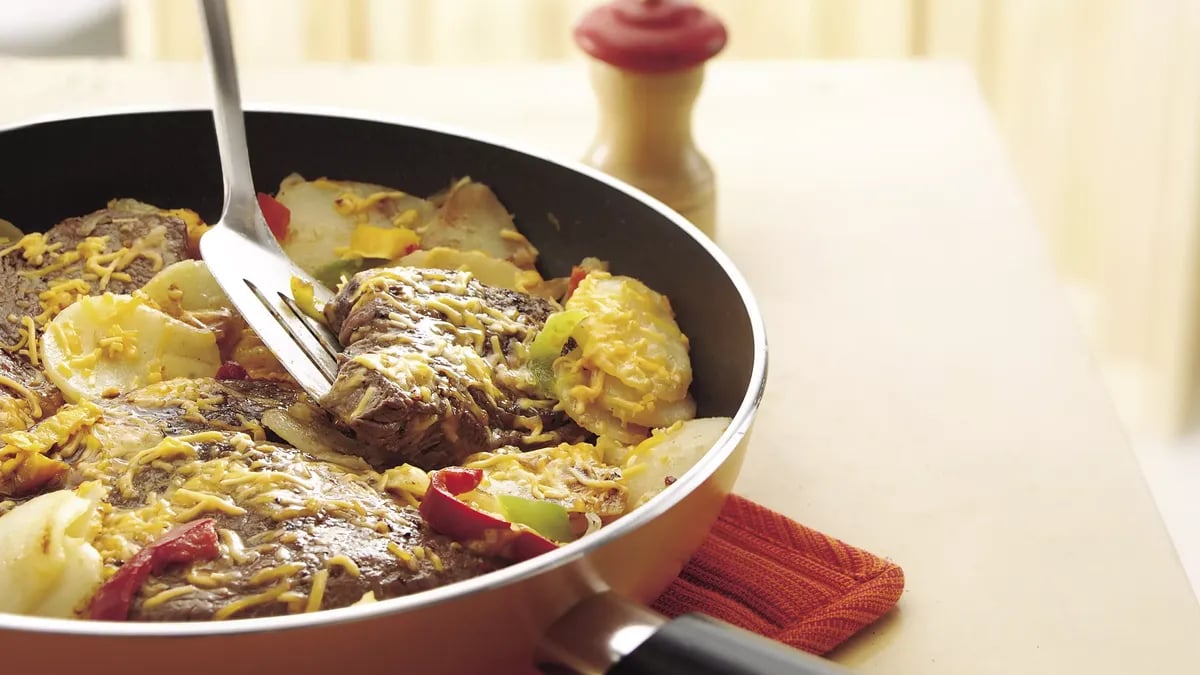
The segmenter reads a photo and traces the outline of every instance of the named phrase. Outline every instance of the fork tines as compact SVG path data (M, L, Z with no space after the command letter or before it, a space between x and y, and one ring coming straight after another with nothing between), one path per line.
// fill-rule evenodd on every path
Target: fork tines
M327 302L331 296L328 290L276 251L268 251L229 228L218 226L207 232L201 240L202 256L234 306L267 347L303 389L315 400L319 400L329 391L338 369L336 356L340 351L338 340L327 327L306 315L291 295L291 278L295 276L312 285L318 302Z

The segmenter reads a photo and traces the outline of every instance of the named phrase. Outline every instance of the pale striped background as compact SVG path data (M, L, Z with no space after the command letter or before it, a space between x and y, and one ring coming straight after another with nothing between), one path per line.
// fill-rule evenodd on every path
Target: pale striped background
M1129 424L1148 431L1168 431L1180 427L1192 402L1200 343L1196 317L1200 218L1200 0L708 0L702 3L725 17L733 37L725 58L950 58L972 63L1063 276L1071 283L1087 327ZM306 60L386 61L416 63L487 63L580 58L570 40L570 24L592 3L588 0L233 0L239 56L247 63L293 63ZM182 0L126 0L126 49L135 59L196 59L202 54L193 3Z

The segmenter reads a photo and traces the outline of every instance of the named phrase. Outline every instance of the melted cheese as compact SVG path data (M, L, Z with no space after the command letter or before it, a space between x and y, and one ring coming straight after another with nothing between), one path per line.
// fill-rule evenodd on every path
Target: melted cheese
M311 612L319 610L323 601L325 589L328 581L329 573L328 569L320 569L314 576L310 593L305 608L305 612Z
M499 385L501 381L510 390L533 392L532 380L516 374L509 355L497 350L500 335L515 342L530 338L533 328L514 310L503 310L484 302L470 272L400 267L362 272L351 300L351 313L369 303L381 303L386 309L376 311L379 318L363 329L371 332L351 335L348 344L368 336L374 345L351 358L340 370L327 401L334 401L335 412L345 421L368 417L385 394L364 384L366 371L377 372L414 400L429 404L409 420L399 443L419 443L421 437L436 426L448 442L455 442L459 433L456 416L443 414L452 406L481 421L489 416L480 402L482 397L492 407L499 407L508 396Z
M341 567L352 576L357 577L361 574L358 566L352 559L345 555L340 554L330 558L327 562L328 568Z
M282 578L286 578L293 577L300 572L304 570L305 566L301 563L292 562L260 570L250 577L249 583L253 585L259 585L272 582Z
M39 344L39 332L61 313L82 298L107 289L112 281L130 282L133 278L125 269L139 260L148 260L152 269L160 269L164 261L158 250L166 243L167 229L160 224L124 247L107 236L86 236L68 250L61 241L52 243L45 233L31 233L0 250L0 257L18 251L29 267L16 273L25 279L44 282L45 288L36 294L39 307L36 314L10 318L20 323L18 344L2 346L10 351L24 354L34 366L42 366L43 354ZM122 354L130 356L137 352L130 335L110 336L103 347L109 355ZM76 366L85 370L83 380L86 385L95 380L95 374L89 371L97 364L91 355L76 353ZM45 364L46 373L65 382L72 374L72 364L60 362ZM106 384L93 394L98 395L115 388ZM68 398L73 400L72 387L67 387Z
M620 470L606 465L601 451L589 443L570 444L564 443L557 446L526 452L502 450L494 453L478 453L465 459L463 467L483 470L483 480L473 492L464 497L467 501L482 509L498 512L494 498L498 495L511 495L557 503L570 511L583 512L592 511L612 515L618 515L623 509L625 487L622 483Z
M222 361L214 333L184 323L148 306L145 301L132 296L105 294L78 299L55 317L42 341L41 350L47 374L69 400L102 397L113 392L125 392L169 378L214 376Z
M400 228L411 228L419 220L419 212L415 209L411 208L403 211L393 218L392 222L395 227Z
M220 558L192 565L184 573L185 582L194 588L215 589L240 579L252 586L271 586L260 592L234 600L218 610L218 618L234 618L261 604L282 603L290 613L320 608L328 575L337 568L354 577L363 573L348 554L332 552L311 580L304 579L305 564L289 558L288 550L279 543L297 543L294 517L308 517L319 523L332 518L344 519L381 536L401 564L406 553L403 543L391 540L391 533L409 527L397 511L367 504L332 492L314 465L291 458L294 451L271 455L277 449L244 433L211 430L164 438L139 431L139 421L128 419L115 426L99 424L90 435L76 469L80 475L111 486L119 493L130 492L130 506L102 505L101 530L94 544L105 564L105 574L112 574L124 560L177 524L211 513L265 517L282 524L244 540L233 530L219 528ZM196 408L207 409L220 400L215 396L203 396L196 382L172 382L138 393L161 406L174 395L187 395L205 402ZM322 464L324 470L373 490L385 477L359 465ZM203 445L219 443L220 452L205 451ZM160 592L148 586L145 593Z
M46 256L56 253L63 247L61 243L49 243L44 233L31 233L24 236L11 245L0 250L0 258L19 250L26 262L34 266L41 266L45 264Z
M387 547L389 551L394 555L412 571L416 572L419 568L419 564L412 553L403 549L394 542L388 542Z
M143 602L143 609L152 609L172 600L192 594L199 590L194 586L189 584L163 590L147 598Z
M41 414L35 414L31 409L31 405L27 399L0 395L0 433L7 433L13 431L24 430L33 425L36 419Z
M0 398L0 405L6 406L16 416L18 410L23 410L29 417L37 419L42 417L42 411L39 399L35 392L20 382L0 374L0 388L6 388L20 398L14 399L6 397ZM34 422L32 418L23 426L28 427ZM18 406L17 403L23 403L23 406ZM4 401L12 401L6 405ZM5 409L0 407L0 411Z
M22 318L21 327L21 332L25 338L25 349L22 351L34 366L40 366L41 361L38 340L38 334L33 317L26 316Z
M110 490L115 502L97 505L93 547L105 577L172 526L208 515L264 518L279 525L243 540L234 530L220 529L220 558L190 565L182 572L186 585L171 587L159 579L143 588L143 607L151 609L205 589L217 589L237 581L260 588L218 609L216 619L234 618L267 603L283 603L291 612L320 610L331 573L359 577L363 572L348 554L332 552L310 579L282 543L295 544L315 534L312 524L338 517L363 528L365 537L378 533L401 566L445 571L437 551L392 540L396 513L329 491L329 479L305 462L278 460L259 424L242 417L230 422L221 396L188 379L172 379L168 349L153 344L165 332L118 321L92 325L72 319L71 308L89 304L115 282L129 282L128 266L141 259L160 270L166 229L157 227L128 246L111 250L107 237L88 237L70 249L31 234L0 251L0 256L17 251L35 268L24 276L45 281L36 315L21 317L21 339L11 350L25 350L36 365L49 340L63 357L45 360L46 371L83 379L94 395L113 396L129 388L106 383L103 369L115 362L137 363L141 385L152 385L130 397L130 403L150 408L174 405L184 410L184 419L212 430L168 437L136 420L105 420L86 399L30 430L0 434L0 478L18 456L52 462L70 456L80 476ZM544 283L534 271L503 264L453 271L397 269L373 271L352 300L354 307L384 297L392 330L383 349L355 357L342 385L362 392L352 403L352 415L367 415L383 394L364 382L363 371L378 371L425 403L438 404L446 394L446 381L465 383L462 404L470 414L484 415L476 395L497 403L513 389L525 392L513 402L527 414L514 416L527 444L553 442L540 414L556 401L535 396L521 366L532 329L516 311L493 308L476 296L475 278L496 273L506 287L527 291ZM664 297L619 278L620 288L583 289L579 302L606 305L574 354L559 360L576 400L630 426L661 411L690 380L686 337L679 333ZM611 515L625 488L620 471L603 463L603 453L590 444L562 444L522 455L505 450L472 456L466 465L484 468L485 481L468 500L485 505L494 494L516 494L559 502L573 511ZM358 249L395 254L420 240L411 229L421 217L416 209L403 210L381 228L368 224L366 214L385 200L407 198L404 193L383 190L362 197L329 180L313 182L342 190L334 207L339 214L354 217ZM406 465L380 475L359 465L327 465L328 470L390 494L398 503L417 507L428 488L428 475ZM20 398L0 397L0 413L41 415L34 392L1 379ZM438 425L448 439L458 438L453 422L434 414L409 425L416 432ZM246 354L259 349L270 361L263 369L283 370L248 329L238 344ZM204 226L193 212L163 212L184 219L190 233ZM186 298L179 288L167 286L162 302L182 306ZM517 231L503 230L501 240L529 245ZM630 455L626 477L647 469ZM486 254L458 252L443 258L461 261ZM2 502L0 515L9 518L16 502ZM144 295L131 301L157 313ZM626 342L603 337L625 331ZM421 294L394 291L420 287ZM600 285L608 275L593 275Z
M222 620L230 618L236 614L252 607L277 601L285 593L289 591L291 587L290 582L284 581L261 593L245 597L224 606L213 615L213 620Z
M44 454L57 445L65 442L83 428L95 423L102 416L102 411L91 402L83 402L79 404L67 406L29 431L17 431L0 435L0 457L15 455L20 453L31 454Z
M393 199L403 199L409 195L400 191L381 191L362 197L351 191L344 191L338 195L334 202L334 208L340 215L359 215L364 214L383 201ZM319 179L312 182L322 187L334 186L340 188L332 181L325 179Z
M695 406L688 393L692 378L688 339L679 329L667 298L630 277L615 277L603 271L594 271L585 277L565 305L567 311L582 310L586 316L574 333L578 348L554 362L555 388L564 409L577 423L596 434L614 436L623 442L632 443L644 438L648 428L669 426L678 420L694 418Z
M60 312L80 298L92 294L92 287L88 282L81 279L66 279L55 283L42 292L38 296L42 311L34 320L40 325L44 325Z

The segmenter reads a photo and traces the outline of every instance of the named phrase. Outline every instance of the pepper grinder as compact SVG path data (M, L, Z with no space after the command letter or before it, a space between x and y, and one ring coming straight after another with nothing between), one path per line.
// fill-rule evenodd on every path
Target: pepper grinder
M599 124L597 134L583 161L652 195L684 216L710 237L715 237L715 184L711 167L694 143L691 128L692 109L703 81L705 63L725 46L728 34L721 20L687 0L617 0L590 10L573 30L577 45L591 57L591 79L599 104Z

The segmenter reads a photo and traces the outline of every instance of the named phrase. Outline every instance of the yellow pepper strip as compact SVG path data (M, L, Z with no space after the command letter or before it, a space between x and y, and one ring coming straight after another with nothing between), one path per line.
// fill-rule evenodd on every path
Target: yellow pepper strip
M302 280L297 277L293 276L290 281L290 285L293 298L301 310L308 316L314 320L319 322L324 323L324 317L321 309L316 306L315 294L312 285Z
M383 228L365 224L358 224L351 235L350 245L342 257L372 258L393 260L403 256L418 246L420 242L419 236L412 230L405 228Z

